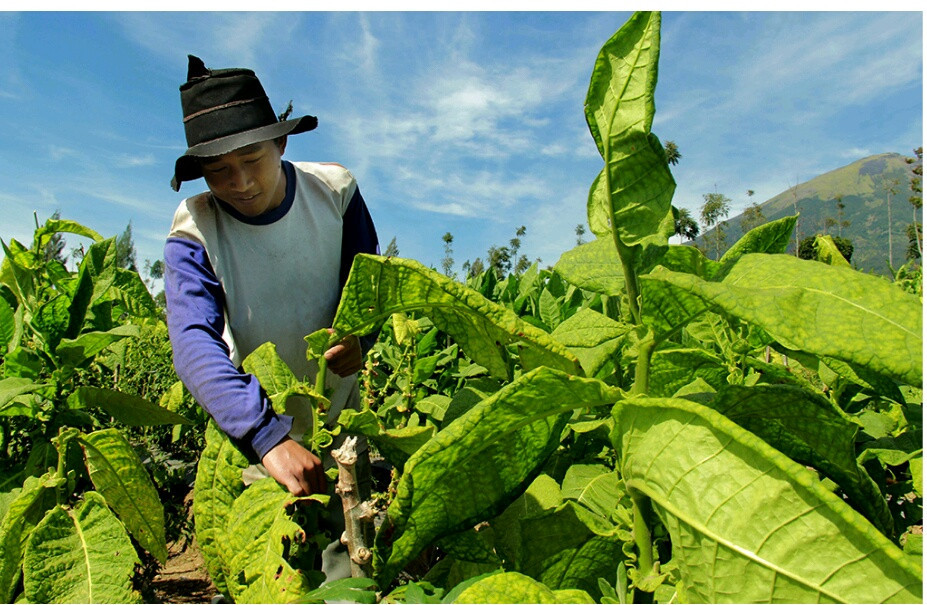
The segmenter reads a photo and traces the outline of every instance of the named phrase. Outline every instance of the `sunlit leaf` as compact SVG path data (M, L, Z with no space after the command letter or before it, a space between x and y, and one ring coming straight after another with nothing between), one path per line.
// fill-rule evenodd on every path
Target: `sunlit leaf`
M681 399L632 398L620 401L614 408L616 424L612 439L620 455L620 472L628 489L647 496L672 537L673 560L677 562L688 599L695 602L920 602L922 581L920 570L891 542L839 498L824 488L815 475L712 409Z

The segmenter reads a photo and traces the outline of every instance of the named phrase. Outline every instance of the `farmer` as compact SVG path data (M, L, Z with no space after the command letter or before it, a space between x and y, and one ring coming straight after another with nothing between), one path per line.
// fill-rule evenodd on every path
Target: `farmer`
M242 359L268 340L297 377L313 380L318 364L307 362L305 335L330 326L354 255L379 252L375 228L352 173L338 164L282 161L288 136L316 129L317 117L307 115L296 119L277 118L258 78L250 69L207 69L200 58L189 56L187 81L179 88L188 150L176 160L172 187L178 192L182 183L203 177L209 190L184 199L177 208L165 247L165 289L168 325L177 375L223 431L245 450L251 449L260 463L246 470L245 483L269 474L296 496L327 492L322 461L300 443L311 419L308 400L290 398L285 414L276 414L256 377L241 371ZM355 373L361 368L366 346L350 335L324 353L329 363L325 386L331 389L330 426L344 407L356 407L359 397Z

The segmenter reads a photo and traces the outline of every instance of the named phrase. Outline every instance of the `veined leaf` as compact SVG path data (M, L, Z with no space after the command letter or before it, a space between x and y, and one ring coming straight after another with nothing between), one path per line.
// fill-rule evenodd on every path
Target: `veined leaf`
M168 556L165 537L164 510L157 491L140 459L132 447L117 429L110 428L79 436L78 441L84 451L91 480L106 502L116 513L136 540L163 564Z
M24 563L24 584L25 596L31 603L136 603L141 601L139 594L132 590L132 578L135 566L139 561L132 543L119 521L108 508L102 496L93 491L85 493L83 502L73 511L59 506L53 509L33 531L27 544Z
M140 397L114 390L95 387L78 387L68 398L68 405L70 409L80 409L90 407L98 407L104 410L118 421L129 426L152 426L164 424L180 424L189 425L193 424L190 420L178 414Z
M838 249L832 237L828 235L823 236L817 235L814 242L815 253L817 260L824 263L836 266L850 267L850 264Z
M290 390L298 381L298 380L289 367L279 356L274 343L268 342L258 347L243 360L242 366L245 371L256 376L263 389L271 399Z
M642 249L649 246L665 247L674 230L671 202L675 186L662 145L650 131L654 114L654 95L657 79L660 39L660 13L638 12L602 47L593 69L585 105L586 119L593 137L606 165L591 187L588 206L590 229L598 236L613 239L624 262L641 268L645 266Z
M640 277L641 308L642 322L653 330L659 342L682 328L710 308L709 304L697 296L658 279L651 278L655 275L659 276L664 274L668 271L662 267L658 267L649 275L644 275ZM690 277L697 279L694 275Z
M71 299L68 311L69 313L69 323L65 334L65 338L70 339L76 338L80 333L83 326L93 293L94 288L93 277L86 264L82 264L79 269L70 297Z
M14 594L21 572L25 545L35 527L55 504L55 479L53 473L49 473L40 478L28 476L23 485L9 505L4 516L0 520L0 602L12 603Z
M553 603L595 603L594 599L586 592L574 589L554 590L550 589L546 585L518 572L505 572L487 576L475 582L460 593L453 603L536 603L540 604Z
M856 508L890 539L894 534L894 524L885 499L876 484L856 460L856 441L858 426L826 398L800 388L786 385L757 385L750 388L730 385L720 390L718 396L708 405L756 435L797 462L817 468L843 488Z
M138 272L117 267L115 273L113 284L115 288L114 297L125 311L135 317L155 317L158 313L157 306Z
M229 568L227 577L230 596L240 603L245 592L253 583L260 582L261 592L249 591L247 602L269 603L298 601L308 592L317 586L318 582L311 581L304 573L292 568L284 557L285 549L290 543L296 549L309 539L302 528L290 518L288 511L295 503L326 505L329 497L316 495L303 498L293 496L270 476L251 484L238 496L227 514L228 518L224 538L218 545Z
M585 243L563 253L553 269L567 281L582 289L611 296L617 296L625 292L625 283L620 258L613 242L610 238L601 237L590 242Z
M755 253L762 253L775 254L784 253L792 236L798 216L788 216L777 220L765 223L750 230L739 240L721 257L719 264L723 266L733 265L735 261L746 254ZM711 278L712 274L705 276Z
M605 519L610 519L620 499L624 492L617 473L603 465L595 464L573 464L567 471L563 481L562 492L564 498L576 501Z
M16 332L16 322L14 309L10 305L5 298L0 297L0 356L4 355L13 348L14 336Z
M45 386L44 384L39 384L28 378L12 377L0 380L0 410L6 408L14 399L20 395L34 391Z
M718 389L727 384L728 370L721 359L704 349L693 349L662 349L655 352L652 357L649 384L649 394L653 396L671 396L681 388L699 377L714 388Z
M505 348L510 343L515 344L525 371L544 365L575 373L580 370L578 360L564 347L542 330L523 321L510 310L487 299L456 281L426 268L416 261L361 254L356 256L333 325L338 333L365 334L380 327L391 314L404 311L418 310L428 315L437 327L451 336L471 358L488 369L496 377L510 377Z
M0 238L0 243L6 255L0 264L0 283L5 284L16 296L20 304L27 306L31 309L34 303L33 298L35 294L34 275L33 271L19 262L17 258L16 248L22 249L22 245L14 239L10 241L10 247Z
M35 230L34 235L33 249L38 251L45 248L54 234L65 232L87 237L97 242L104 240L101 235L92 229L71 220L59 219L52 219L50 218L40 227Z
M633 327L614 320L600 313L584 307L558 326L550 335L564 344L579 360L587 376L593 376L626 343L628 333Z
M84 333L73 339L62 338L54 352L60 357L63 364L77 366L89 359L93 358L99 353L114 343L128 337L136 337L140 334L138 327L130 324L125 324L105 332L97 331Z
M804 261L788 255L749 254L739 258L722 282L708 282L691 275L676 273L659 268L641 281L667 283L677 292L697 297L707 305L716 305L726 314L756 324L787 348L835 358L866 367L912 385L920 385L922 378L922 306L918 298L903 291L878 277L813 261Z
M477 405L437 434L408 460L394 499L376 538L375 573L380 586L387 585L399 570L428 544L444 536L463 530L495 515L516 498L537 472L541 464L557 446L569 410L606 404L617 400L621 393L599 381L572 377L550 368L539 368L528 373Z
M205 438L206 444L198 464L194 490L193 508L195 525L196 539L201 548L205 562L211 578L219 591L228 593L227 568L220 554L219 545L228 538L225 533L228 512L234 501L245 489L241 472L250 465L247 458L216 425L214 420L210 420L207 426Z
M920 602L922 575L900 550L843 501L825 489L809 471L715 411L682 399L633 398L620 401L614 408L616 427L612 438L620 457L620 472L628 489L647 496L672 537L673 559L677 561L688 599L694 602L850 602Z

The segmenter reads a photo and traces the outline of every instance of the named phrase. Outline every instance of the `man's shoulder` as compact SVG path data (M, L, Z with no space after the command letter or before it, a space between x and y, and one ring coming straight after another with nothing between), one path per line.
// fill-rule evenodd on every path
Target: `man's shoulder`
M181 237L202 242L204 223L210 223L214 221L216 206L209 192L205 192L186 198L182 200L175 212L169 237Z
M340 164L332 162L292 162L297 172L314 177L322 182L334 191L342 191L356 186L355 178L349 170Z

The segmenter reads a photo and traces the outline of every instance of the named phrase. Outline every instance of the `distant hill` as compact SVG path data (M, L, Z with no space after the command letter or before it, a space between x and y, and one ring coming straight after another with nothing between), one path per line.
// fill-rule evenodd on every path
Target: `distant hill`
M767 221L795 214L796 207L800 216L796 232L802 238L819 233L838 234L850 240L854 247L851 263L862 271L888 274L888 221L886 197L891 198L893 263L896 268L905 262L908 240L905 232L907 225L913 221L913 208L908 200L912 193L910 189L911 166L905 162L905 156L895 153L885 153L864 158L848 165L823 174L789 189L762 203L760 207ZM743 235L741 214L727 220L726 233L728 247ZM841 196L844 206L842 220L850 222L848 226L826 226L826 218L838 220L837 196ZM898 180L895 195L887 194L882 185ZM704 242L701 236L695 242L704 248Z

